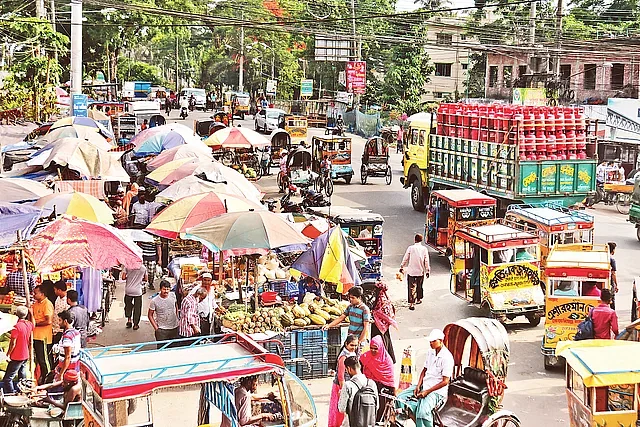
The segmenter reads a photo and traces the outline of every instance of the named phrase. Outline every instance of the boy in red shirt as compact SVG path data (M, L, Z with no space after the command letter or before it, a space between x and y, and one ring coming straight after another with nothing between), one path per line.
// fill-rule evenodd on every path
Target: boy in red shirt
M617 314L610 306L612 295L610 289L602 289L600 299L600 304L592 310L591 314L593 323L594 335L594 339L615 339L619 332Z
M11 333L11 338L7 353L9 360L3 380L4 394L11 394L16 393L16 389L14 383L14 379L17 374L17 381L26 378L25 366L30 354L31 336L34 329L34 324L26 320L28 313L27 307L19 306L16 310L16 314L19 319Z

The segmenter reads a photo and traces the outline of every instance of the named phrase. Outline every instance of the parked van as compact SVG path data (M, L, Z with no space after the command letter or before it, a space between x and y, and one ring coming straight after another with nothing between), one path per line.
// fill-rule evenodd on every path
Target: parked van
M184 98L188 100L192 97L190 96L193 95L195 99L195 105L196 109L200 109L205 110L206 108L206 93L205 89L193 88L183 88L180 93L180 98L178 103Z

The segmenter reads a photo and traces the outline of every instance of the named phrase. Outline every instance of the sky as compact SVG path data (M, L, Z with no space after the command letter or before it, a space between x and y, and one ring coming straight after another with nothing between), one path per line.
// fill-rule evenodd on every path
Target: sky
M411 11L416 9L419 7L414 2L414 0L397 0L396 5L396 11L401 12ZM448 6L453 8L456 7L468 7L474 5L474 0L449 0Z

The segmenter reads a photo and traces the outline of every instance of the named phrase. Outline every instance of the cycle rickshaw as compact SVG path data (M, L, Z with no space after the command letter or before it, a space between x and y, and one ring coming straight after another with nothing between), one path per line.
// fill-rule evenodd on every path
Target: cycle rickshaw
M315 182L318 175L311 170L312 158L311 153L309 150L302 148L298 148L289 153L287 160L287 177L284 181L281 174L279 172L277 179L277 183L280 190L282 191L286 190L287 182L301 188L308 188L314 185Z
M484 318L466 318L447 325L444 329L444 344L454 357L454 371L449 385L447 401L441 407L434 410L434 427L518 427L522 424L513 412L501 408L501 403L504 396L510 349L508 335L503 325L496 320ZM393 425L394 420L397 427L414 415L404 410L397 414L392 404L387 407L383 421L384 426ZM392 400L403 402L390 395Z
M382 138L378 136L369 139L365 145L365 148L362 157L362 163L360 171L361 179L361 184L366 184L368 177L385 177L387 185L390 185L392 181L392 170L389 161L388 143Z
M283 150L287 150L289 153L292 149L291 136L286 130L278 128L272 132L270 136L271 142L271 166L278 166L280 157Z

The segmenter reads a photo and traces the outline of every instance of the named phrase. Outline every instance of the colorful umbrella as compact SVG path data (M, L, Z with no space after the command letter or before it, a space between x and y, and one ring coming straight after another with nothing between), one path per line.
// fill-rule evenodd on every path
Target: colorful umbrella
M63 214L95 222L106 224L110 224L114 222L113 212L107 204L91 195L85 193L75 192L69 192L65 193L56 193L40 198L33 206L45 208L55 209L56 214Z
M140 248L123 238L116 229L110 226L64 216L51 223L29 241L27 253L38 270L57 271L72 267L88 267L96 269L107 269L121 264L128 268L138 268L142 262L142 252Z
M181 124L175 123L163 125L145 129L133 137L130 142L135 145L134 152L137 156L144 156L154 154L158 154L165 150L185 144L203 144L199 137L195 136L193 130Z
M243 175L237 171L218 162L202 162L199 167L194 171L194 175L212 182L223 182L234 188L232 194L240 193L240 195L253 201L260 201L264 195L258 188Z
M185 177L192 175L199 165L199 160L196 158L183 158L181 159L177 159L166 163L147 175L146 180L156 185L163 186L168 186Z
M219 130L204 141L207 146L213 147L214 149L223 148L263 148L271 145L271 142L264 136L248 128L242 127L232 127Z
M174 201L187 196L205 192L216 192L234 195L246 198L255 203L260 203L260 198L256 198L251 195L244 195L236 186L225 183L216 183L201 179L194 176L189 176L178 181L165 189L156 195L156 201L162 203L170 203Z
M122 153L110 153L106 151L86 140L75 138L63 138L44 148L37 155L27 162L27 166L41 166L45 168L49 167L52 163L68 168L77 172L84 178L97 178L129 181L129 176L123 168L119 159Z
M194 158L212 160L213 158L211 149L202 144L190 144L186 145L181 145L164 151L154 158L146 163L147 170L153 171L165 164L172 161L187 158Z
M77 138L87 140L99 147L105 150L109 150L115 147L109 143L101 133L97 132L94 128L90 128L85 126L71 125L50 130L43 138L44 143L54 143L58 140L64 138Z
M258 211L266 209L263 205L252 202L244 198L222 193L207 192L185 197L176 201L157 215L146 228L146 231L164 238L175 239L189 228L193 227L211 218L219 216L228 212L247 212L251 210Z
M352 286L359 285L361 281L355 262L348 245L346 235L340 227L333 227L328 232L321 235L312 242L310 249L300 255L300 256L290 267L308 276L331 283L337 284L337 291L343 293L348 291Z
M53 193L53 190L49 189L42 183L28 179L22 178L0 178L0 193L3 202L22 202L36 200L42 197Z
M68 126L82 126L95 129L96 132L100 132L104 137L112 139L115 136L109 131L101 124L95 120L89 117L77 117L74 116L70 117L66 117L58 120L51 125L50 130L52 130L63 127Z
M228 254L239 255L261 254L280 247L297 245L302 246L306 245L311 241L291 227L289 223L277 214L267 211L256 211L252 212L243 212L229 213L213 218L187 230L180 237L200 241L213 251L223 251Z

